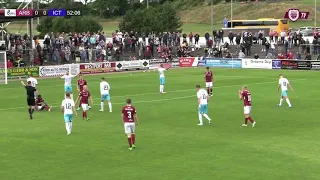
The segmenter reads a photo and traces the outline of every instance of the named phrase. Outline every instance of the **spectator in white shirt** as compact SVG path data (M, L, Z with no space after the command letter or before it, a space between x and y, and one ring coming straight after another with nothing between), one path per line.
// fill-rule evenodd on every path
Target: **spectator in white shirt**
M275 42L272 41L270 44L270 46L271 52L269 52L273 55L275 55L276 51L274 50L276 49L275 45L276 47Z
M280 34L281 42L283 45L285 40L286 34L286 33L283 29Z
M239 58L244 58L245 56L245 55L241 50L239 53Z

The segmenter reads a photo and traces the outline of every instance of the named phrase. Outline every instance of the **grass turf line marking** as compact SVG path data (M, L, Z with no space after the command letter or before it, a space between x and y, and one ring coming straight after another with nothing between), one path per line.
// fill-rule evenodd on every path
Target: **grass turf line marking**
M146 70L145 72L137 71L130 71L114 73L105 74L105 75L109 75L111 76L106 76L107 81L109 79L124 78L126 77L125 74L129 74L128 77L137 77L150 75L149 72L156 74L158 74L157 70L155 73L151 70ZM43 87L63 87L64 85L64 80L59 77L61 76L56 76L58 77L49 77L45 78L41 77L42 78L36 78L39 82L40 83L40 88ZM214 76L218 78L220 78L219 77L223 79L223 78L227 79L228 78L237 78L242 79L240 78L257 79L257 78L264 79L273 79L275 78L261 77L257 77L239 76ZM100 80L100 77L103 77L103 76L95 74L83 74L83 76L91 76L96 77L94 76L99 76L99 78L96 80ZM5 88L1 88L0 91L5 90L16 89L16 87L3 87ZM52 81L56 82L58 79L61 80L61 84L52 85L53 82L48 82L52 80ZM173 71L175 72L170 74L176 74L180 75L181 72L175 73L178 71ZM98 84L101 82L93 82L89 84ZM42 80L46 80L46 81L41 83ZM21 83L18 81L10 81L13 82L17 82ZM79 80L76 78L72 79L75 80ZM41 85L42 84L50 84L48 85ZM121 73L123 75L118 75ZM178 69L173 69L176 70ZM93 78L88 78L91 79Z
M116 96L112 96L112 98L122 98L131 97L140 96L149 95L160 94L159 92L155 93L154 92L152 93L145 93L129 95ZM232 85L222 86L214 87L214 89L222 88L237 87L241 87L243 84L239 85ZM171 91L167 91L167 93L184 92L193 90L196 91L196 89L194 88L192 89L177 90ZM256 83L246 84L249 85L253 85L266 84L277 83L277 81L269 81L271 82L266 82ZM28 107L26 106L22 107L6 108L0 109L0 111L10 110L13 110L20 109ZM302 81L306 79L304 79L296 79L293 81ZM58 105L61 103L52 103L49 105ZM94 98L94 100L100 100L100 98ZM194 97L197 95L193 95ZM97 104L95 105L99 105L101 104ZM124 104L125 102L121 103ZM61 100L62 102L62 99Z

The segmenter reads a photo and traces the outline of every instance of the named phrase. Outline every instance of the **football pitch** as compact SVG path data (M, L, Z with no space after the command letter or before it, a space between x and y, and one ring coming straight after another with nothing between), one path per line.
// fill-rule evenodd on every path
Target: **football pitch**
M60 106L63 99L64 81L58 78L39 80L38 90L48 104L53 106L52 112L34 112L34 120L29 120L26 104L25 90L18 81L0 86L0 112L1 116L0 135L0 177L4 180L13 180L17 179L28 180L131 180L234 180L320 180L319 137L319 72L313 71L253 70L243 69L213 69L215 76L214 96L210 99L208 115L213 119L211 127L204 118L205 125L201 127L197 126L198 120L197 110L196 85L204 86L204 68L187 68L185 69L173 69L166 72L166 94L159 94L159 76L157 72L116 73L103 75L111 86L111 100L113 104L113 113L99 112L100 106L99 86L101 75L84 77L87 81L94 103L88 114L90 121L85 121L80 117L73 119L73 131L70 137L66 135L65 126ZM129 151L121 117L121 109L128 97L132 98L133 104L137 109L140 124L136 131L136 149ZM244 83L248 86L252 94L252 117L257 123L255 128L241 126L244 121L243 114L243 102L238 99L238 91ZM276 91L279 73L285 73L296 92L288 92L293 108L289 110L285 101L282 107L278 107L280 93ZM77 80L73 79L73 91ZM105 102L106 112L108 107Z

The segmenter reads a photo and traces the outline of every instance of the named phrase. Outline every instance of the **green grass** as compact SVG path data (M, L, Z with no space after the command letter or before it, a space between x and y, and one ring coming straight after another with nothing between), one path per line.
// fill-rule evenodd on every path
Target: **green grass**
M158 73L152 72L126 74L105 74L111 86L111 95L114 113L98 113L100 105L99 98L99 76L86 76L93 97L95 101L89 113L90 121L84 121L80 118L74 118L73 132L71 136L66 136L63 118L59 108L63 95L63 81L59 79L39 79L39 91L47 102L55 107L52 112L35 112L33 121L28 119L24 89L19 82L11 82L1 88L0 107L1 117L0 136L0 149L1 179L10 180L18 179L29 180L55 180L59 179L78 180L133 179L138 180L195 180L210 180L214 179L225 180L298 180L302 179L319 180L320 159L318 153L320 144L319 140L318 115L319 73L314 71L283 71L232 69L214 69L216 82L213 96L209 104L209 116L213 118L213 126L197 127L197 105L195 84L203 84L203 68L170 70L166 73L167 81L166 88L167 94L162 95L158 93ZM140 125L137 129L137 150L129 151L120 115L120 111L127 97L131 97L140 117ZM253 102L252 116L257 122L256 128L243 128L243 103L239 101L237 92L243 84L247 84L252 92ZM283 72L289 79L296 91L289 94L293 105L292 109L276 106L279 100L279 94L276 90L277 84L277 75Z

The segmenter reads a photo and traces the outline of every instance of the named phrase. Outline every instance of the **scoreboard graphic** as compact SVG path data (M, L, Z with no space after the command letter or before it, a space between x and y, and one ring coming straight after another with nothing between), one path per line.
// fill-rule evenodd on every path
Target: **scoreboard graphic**
M19 19L20 18L30 18L47 16L52 17L57 17L76 16L82 16L82 14L81 10L76 10L58 9L49 9L43 10L25 9L0 9L0 19L13 18Z

